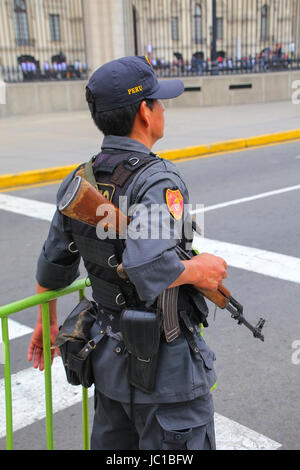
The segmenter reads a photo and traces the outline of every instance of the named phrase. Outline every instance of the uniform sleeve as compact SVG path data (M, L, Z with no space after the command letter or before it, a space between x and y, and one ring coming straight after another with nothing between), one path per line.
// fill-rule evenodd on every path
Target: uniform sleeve
M80 256L78 253L73 253L68 249L73 240L71 233L70 220L56 209L56 211L52 220L48 236L43 246L37 265L36 280L41 286L50 289L56 289L63 288L71 284L80 274L79 270ZM71 174L63 183L58 193L57 200L58 201L71 180L73 174Z
M184 271L184 267L175 250L176 245L181 242L184 215L176 222L166 203L166 193L168 189L175 191L179 190L183 198L184 204L188 203L188 194L185 186L182 181L177 175L167 172L158 172L148 176L144 174L144 183L139 190L136 200L138 204L132 214L129 209L130 222L126 242L126 247L123 254L123 266L138 292L140 299L150 304L154 302L158 295L171 285Z

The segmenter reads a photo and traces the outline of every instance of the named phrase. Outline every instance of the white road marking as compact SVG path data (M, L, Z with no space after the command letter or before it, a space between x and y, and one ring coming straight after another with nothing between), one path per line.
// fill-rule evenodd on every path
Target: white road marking
M199 253L204 252L213 254L221 257L226 260L227 264L233 267L291 282L300 283L300 258L280 254L264 250L209 239L203 238L196 234L193 245Z
M277 195L292 191L298 190L300 189L300 185L294 185L296 186L292 186L259 194L252 196L238 199L229 201L222 203L200 208L190 212L193 214L204 212L207 212L231 206L256 200Z
M45 418L45 394L44 373L31 367L11 375L12 391L13 430L17 431L38 421ZM82 390L80 386L76 387L71 385L67 382L64 368L60 357L56 357L53 362L52 367L52 382L53 414L61 411L77 403L81 402L82 398ZM5 408L5 401L1 398L0 405L0 439L6 435ZM4 383L4 379L0 379L0 396L4 397L5 392ZM93 396L93 388L89 388L89 396Z
M216 444L217 450L276 450L280 448L281 444L238 423L230 419L216 413L214 414L215 420Z
M14 432L34 423L45 418L44 374L39 371L32 368L28 368L17 373L12 376L13 414L13 426ZM215 426L217 446L217 450L276 450L282 445L269 438L252 430L216 413L215 414ZM74 387L67 383L61 357L56 357L53 362L52 369L52 380L53 414L65 409L82 401L82 390L80 386ZM4 399L0 403L0 438L4 438L6 433L5 420L5 414ZM4 378L0 382L0 396L4 397ZM92 397L95 389L91 387L88 392L88 396Z
M51 221L57 207L53 204L13 196L4 194L0 194L0 209L3 210L21 215L32 217L41 220Z
M33 329L11 319L8 319L8 321L9 339L12 340L19 337L29 334L33 332ZM2 341L2 328L0 328L0 344Z
M11 319L8 319L8 323L9 337L10 341L16 338L18 338L28 334L32 333L33 329ZM1 319L0 322L0 364L4 364L4 346L2 343L2 336Z

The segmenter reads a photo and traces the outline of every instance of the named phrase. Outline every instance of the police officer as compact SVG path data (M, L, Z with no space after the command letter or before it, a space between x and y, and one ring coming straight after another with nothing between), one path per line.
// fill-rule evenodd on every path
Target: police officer
M206 254L197 255L190 260L182 261L177 250L186 241L183 231L185 207L189 200L187 188L174 164L155 155L150 149L164 134L164 106L161 100L175 98L184 92L184 86L180 80L158 81L147 57L126 57L103 65L92 75L87 86L87 99L94 123L104 135L101 151L85 165L79 167L79 171L90 169L85 174L107 198L118 206L122 196L126 196L127 209L130 216L130 223L126 240L98 237L95 228L69 218L57 210L38 261L37 272L37 292L66 287L79 276L78 268L81 256L91 281L93 298L97 307L97 320L92 327L91 338L100 333L101 338L92 354L92 361L95 384L95 411L91 442L91 449L140 450L215 449L212 390L216 381L213 365L215 356L202 337L200 323L205 325L208 311L205 301L191 286L216 290L226 276L226 262L221 258ZM28 360L37 368L44 369L41 318L40 313L28 350ZM155 351L155 321L159 313L171 315L179 325L173 337L160 330L159 343ZM55 340L58 331L55 300L50 305L51 345ZM58 206L78 170L74 170L62 183L57 196ZM157 234L150 233L153 226L152 207L161 207ZM116 269L122 262L128 280L121 279ZM169 228L169 236L163 236L160 229L166 224ZM143 217L131 207L144 207ZM142 227L144 236L136 236L137 226Z

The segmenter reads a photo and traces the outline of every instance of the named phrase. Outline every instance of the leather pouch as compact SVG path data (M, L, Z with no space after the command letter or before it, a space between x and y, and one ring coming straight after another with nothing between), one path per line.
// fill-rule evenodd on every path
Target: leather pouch
M96 319L96 313L92 302L84 297L81 301L73 310L60 328L54 346L59 347L65 370L68 382L73 385L81 385L87 388L91 386L94 382L90 357L90 352L94 349L96 342L96 338L92 339L90 334L91 328Z
M125 345L129 355L128 377L130 384L146 393L152 393L155 386L155 382L158 356L162 327L162 319L160 314L156 312L149 312L133 310L124 310L121 315L120 327Z

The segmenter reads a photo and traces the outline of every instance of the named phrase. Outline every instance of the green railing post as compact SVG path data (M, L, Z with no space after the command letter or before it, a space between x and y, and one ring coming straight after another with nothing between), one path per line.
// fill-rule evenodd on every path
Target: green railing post
M41 305L42 312L43 334L43 346L44 362L45 390L46 414L47 450L53 450L53 424L52 401L52 389L51 370L50 329L49 302Z
M82 411L83 431L83 442L84 450L90 450L89 433L89 426L88 405L88 389L82 387Z
M51 450L54 448L53 443L53 421L52 398L51 361L51 354L49 302L60 297L79 291L80 300L83 297L85 288L90 286L89 278L76 281L66 288L51 291L47 291L0 307L0 315L2 330L2 334L4 349L4 373L5 391L7 450L13 449L13 429L12 406L11 379L10 351L9 346L8 316L35 306L41 305L43 326L44 364L46 415L47 449ZM88 390L82 387L83 425L83 441L85 450L89 450L89 432L88 409Z
M2 335L4 358L4 370L5 392L5 397L6 419L6 436L7 450L13 450L13 430L12 407L11 379L10 354L9 341L8 322L8 318L3 316L2 321Z
M88 391L86 388L82 387L82 410L83 432L83 442L84 450L90 450L89 433L89 425L88 404ZM83 298L85 293L84 289L80 289L79 292L79 301Z

